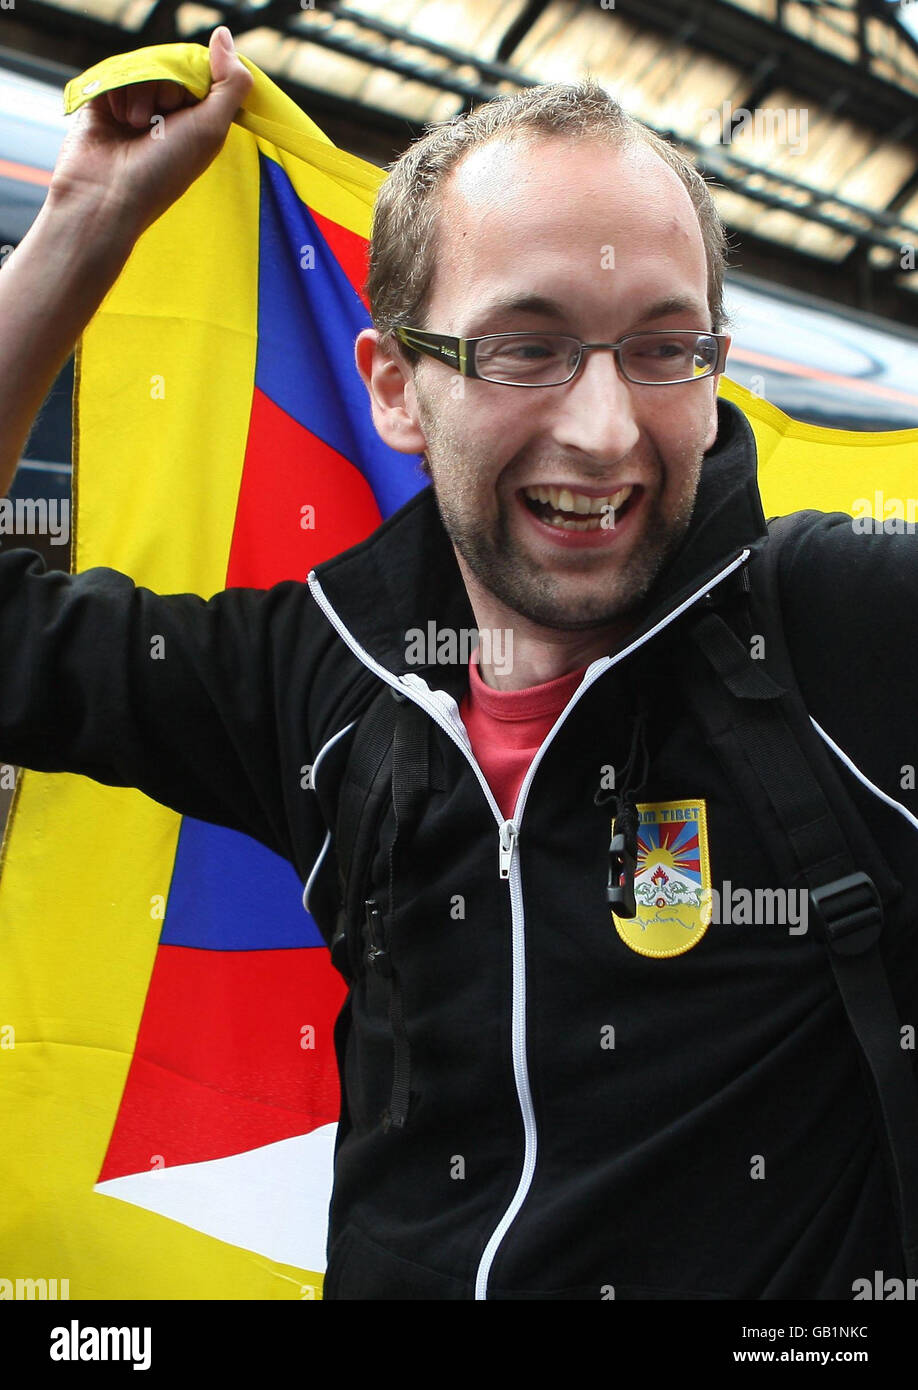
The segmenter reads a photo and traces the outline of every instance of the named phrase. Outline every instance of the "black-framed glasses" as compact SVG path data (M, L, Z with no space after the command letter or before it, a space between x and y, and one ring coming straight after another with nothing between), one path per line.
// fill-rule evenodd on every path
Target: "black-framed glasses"
M508 385L528 387L562 385L575 378L588 351L612 350L624 379L639 385L677 384L701 379L720 373L724 368L729 340L727 335L691 330L652 330L628 334L615 343L584 343L569 335L557 333L502 333L473 338L458 338L401 326L393 331L402 344L445 363L465 376Z

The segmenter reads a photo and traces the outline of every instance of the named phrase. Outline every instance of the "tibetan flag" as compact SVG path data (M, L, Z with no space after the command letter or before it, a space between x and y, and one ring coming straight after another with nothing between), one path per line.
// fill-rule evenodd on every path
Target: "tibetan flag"
M245 836L175 814L139 794L73 776L26 773L20 779L4 845L0 900L0 1277L53 1281L73 1299L319 1298L338 1095L330 1028L345 991L301 902L302 886L290 865ZM370 213L382 172L340 151L251 63L255 85L211 168L145 235L78 346L75 412L76 570L107 564L158 592L210 595L229 585L271 586L357 542L425 483L413 460L389 451L377 438L352 357L354 337L370 320L362 294ZM800 425L726 380L721 389L749 415L759 445L766 513L809 507L848 510L859 495L909 496L918 431L865 436ZM67 111L109 88L145 79L176 79L201 98L210 84L207 51L197 45L168 45L110 59L68 84Z
M291 865L245 835L177 815L134 791L104 787L83 778L24 773L7 837L0 903L0 1022L11 1045L0 1051L0 1130L3 1134L0 1274L58 1281L71 1298L299 1298L320 1296L339 1095L331 1029L344 994ZM390 451L377 437L353 358L353 339L370 321L363 295L370 216L382 171L340 151L251 63L255 84L218 158L182 199L146 233L78 346L75 415L76 569L110 565L157 592L212 594L225 587L304 579L312 566L360 540L426 482L414 459ZM149 78L173 78L202 98L211 80L207 50L197 45L168 45L107 60L68 85L67 110L109 88Z

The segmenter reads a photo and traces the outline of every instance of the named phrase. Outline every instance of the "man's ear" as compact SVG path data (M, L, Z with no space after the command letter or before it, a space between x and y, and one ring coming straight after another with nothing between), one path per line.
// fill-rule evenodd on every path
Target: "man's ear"
M381 345L379 332L374 327L362 330L355 342L356 366L369 394L374 426L384 442L396 451L410 454L426 452L426 440L418 418L416 394L410 366L399 352L397 344Z

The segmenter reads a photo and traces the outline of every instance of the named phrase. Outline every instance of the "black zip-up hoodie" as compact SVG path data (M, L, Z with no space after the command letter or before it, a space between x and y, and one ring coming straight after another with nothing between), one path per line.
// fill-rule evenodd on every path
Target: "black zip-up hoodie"
M246 831L294 863L325 939L333 938L337 900L330 833L354 723L387 681L431 717L428 798L408 824L386 814L365 886L377 915L351 925L359 963L383 949L387 968L361 967L336 1028L343 1097L332 1206L326 1298L852 1298L854 1280L904 1272L870 1090L820 941L781 925L712 923L692 950L659 960L633 951L613 928L606 896L611 811L596 801L603 768L626 764L636 715L641 716L650 760L638 801L704 803L712 885L779 888L758 833L708 749L682 695L684 626L700 602L715 603L767 535L755 478L755 442L741 411L720 400L718 441L706 457L692 524L618 651L592 666L531 766L509 823L496 807L458 721L466 667L408 665L407 631L475 628L474 616L429 488L358 546L317 568L308 584L159 597L106 568L71 577L47 571L31 551L0 556L0 756L13 763L136 787L175 810ZM917 766L918 570L913 536L856 536L849 516L813 514L782 555L781 587L787 636L810 715L840 748L839 771L904 889L881 942L904 1024L918 1019L916 799L902 768ZM391 1124L394 1067L407 1085L404 1125ZM150 660L152 637L165 640L165 660ZM304 787L303 766L313 766L315 789Z

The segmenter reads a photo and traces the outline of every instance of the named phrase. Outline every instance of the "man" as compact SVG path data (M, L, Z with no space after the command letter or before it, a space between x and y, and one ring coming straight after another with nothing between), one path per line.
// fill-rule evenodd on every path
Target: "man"
M545 88L428 135L398 163L379 198L369 283L374 322L355 349L380 436L398 450L424 453L432 484L366 541L298 583L200 598L151 595L110 570L50 576L22 552L0 557L0 635L7 654L0 704L0 755L35 769L78 771L251 834L293 862L336 962L353 984L336 1031L342 1090L326 1298L849 1298L857 1278L905 1269L882 1133L823 945L798 914L751 921L709 912L713 892L787 893L762 825L754 824L693 709L688 627L703 612L734 612L738 581L766 539L749 425L715 394L730 340L722 333L723 236L703 180L592 89ZM63 151L43 213L0 279L0 308L11 328L0 351L1 444L11 466L47 384L143 230L215 155L248 81L217 30L210 46L215 85L203 103L179 110L176 90L101 100ZM845 517L811 515L782 552L780 589L790 650L812 715L845 752L847 785L894 867L883 947L904 1020L915 1015L913 834L898 777L899 764L914 763L914 554L909 538L855 537ZM341 834L341 786L386 690L395 694L391 793L352 845ZM609 854L613 815L618 829L642 819L641 867ZM481 662L441 657L440 636L478 632ZM169 107L173 140L141 139L155 105ZM873 685L895 644L906 649L902 681ZM635 871L648 912L632 914L627 899ZM340 904L331 839L349 869ZM149 662L150 635L163 637L167 660ZM314 767L315 796L302 797L302 765Z

